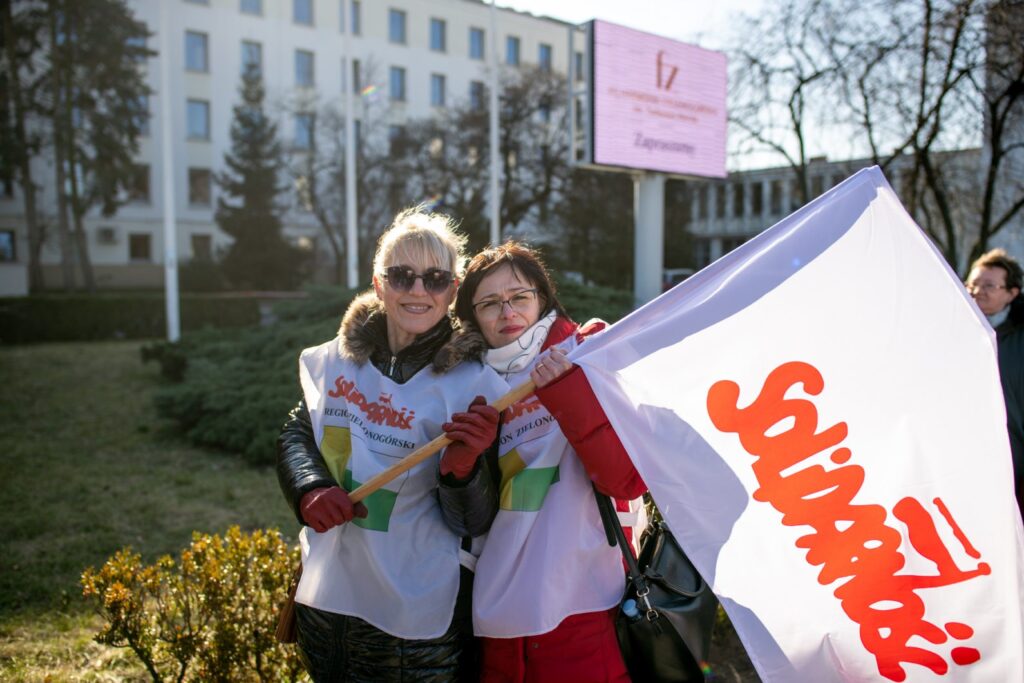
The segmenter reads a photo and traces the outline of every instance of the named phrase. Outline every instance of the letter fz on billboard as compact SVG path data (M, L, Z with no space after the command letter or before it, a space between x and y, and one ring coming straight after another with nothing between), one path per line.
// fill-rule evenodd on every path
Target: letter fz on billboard
M601 21L594 20L591 25L593 66L592 100L593 104L593 163L599 165L703 177L724 177L726 154L726 58L724 54Z

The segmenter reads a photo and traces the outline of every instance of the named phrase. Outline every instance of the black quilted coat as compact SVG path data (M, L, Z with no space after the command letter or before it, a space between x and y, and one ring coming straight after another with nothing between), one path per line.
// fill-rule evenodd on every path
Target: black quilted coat
M464 567L454 617L448 632L439 638L427 640L405 640L386 633L357 618L297 605L298 642L305 663L314 681L476 681L476 652L473 643L470 604L472 574ZM344 352L357 363L369 362L395 382L403 384L419 371L444 372L463 361L478 362L485 348L454 335L448 316L396 355L388 349L385 311L371 292L356 299L348 309L339 330ZM282 491L302 525L299 503L305 493L316 488L337 485L317 447L307 407L302 399L290 413L278 440L277 471ZM498 485L497 448L495 443L479 460L474 471L465 482L439 475L438 497L444 519L451 529L465 538L486 533L498 509Z

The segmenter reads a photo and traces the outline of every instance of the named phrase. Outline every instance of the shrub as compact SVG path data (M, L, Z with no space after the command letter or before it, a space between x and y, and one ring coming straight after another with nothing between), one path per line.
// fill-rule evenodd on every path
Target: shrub
M632 292L594 285L585 285L559 278L557 281L558 297L575 321L582 323L591 318L599 318L610 323L617 321L632 310Z
M153 565L143 565L140 556L126 547L114 555L97 571L90 567L81 576L84 597L93 603L105 622L95 641L112 646L129 648L141 660L153 681L175 680L179 681L298 680L303 670L295 648L278 643L274 637L279 607L285 599L298 558L298 548L289 548L275 529L244 534L235 525L223 536L194 533L192 543L176 561L169 556L160 557Z
M242 330L207 330L187 335L177 344L158 343L143 351L143 359L159 360L164 376L175 382L159 389L156 394L156 407L161 414L177 422L192 443L239 453L253 465L273 464L277 434L288 413L300 398L298 379L298 354L304 348L324 342L335 335L343 312L355 292L333 288L313 289L309 298L277 304L274 310L277 320L273 325ZM182 374L182 359L187 359L187 367Z
M179 281L181 290L189 292L215 292L227 289L226 279L219 263L211 259L193 259L179 266Z
M21 298L0 298L0 343L22 343L116 339L132 339L161 337L166 334L165 302L161 292L139 292L135 293L84 295L37 295ZM191 331L211 327L237 327L257 324L260 320L259 303L256 299L219 297L184 294L180 300L182 330Z
M356 292L335 287L310 288L308 298L278 303L274 309L275 323L265 327L237 330L203 331L187 335L177 344L158 343L145 349L142 357L159 361L164 376L175 382L158 390L156 400L159 413L178 422L191 443L239 453L252 464L273 464L276 438L287 415L300 398L296 361L302 349L329 340L335 335L343 313ZM580 322L595 316L613 322L629 311L632 298L630 293L601 287L588 287L569 282L559 282L559 296L572 316Z

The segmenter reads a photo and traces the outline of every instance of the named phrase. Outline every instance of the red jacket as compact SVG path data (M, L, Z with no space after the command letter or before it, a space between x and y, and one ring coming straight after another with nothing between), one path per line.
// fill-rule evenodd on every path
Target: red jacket
M628 682L629 678L620 653L614 629L614 609L606 611L578 614L566 618L553 630L544 634L507 639L481 638L482 652L481 682L489 683L562 683L572 681L581 683ZM633 465L580 367L575 365L569 372L535 392L540 401L555 418L598 490L615 498L618 510L628 510L628 501L641 495L647 488ZM604 328L604 322L589 323L581 328L568 319L558 318L553 325L543 346L544 350L575 334L581 339Z

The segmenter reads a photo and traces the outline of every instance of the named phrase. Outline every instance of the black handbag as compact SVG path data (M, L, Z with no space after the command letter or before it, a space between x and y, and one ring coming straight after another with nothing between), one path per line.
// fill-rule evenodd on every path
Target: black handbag
M684 683L704 681L702 664L707 661L718 604L717 598L682 550L663 521L654 519L641 538L639 557L634 558L611 500L606 496L594 491L610 545L618 544L628 568L625 591L615 620L617 636L622 654L633 681L649 683Z

